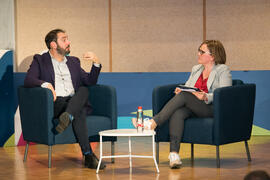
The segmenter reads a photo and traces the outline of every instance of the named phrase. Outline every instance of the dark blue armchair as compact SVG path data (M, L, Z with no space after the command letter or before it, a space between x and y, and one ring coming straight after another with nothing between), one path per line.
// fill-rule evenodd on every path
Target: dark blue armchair
M23 137L27 143L24 156L24 161L26 161L28 152L29 142L35 142L35 143L48 145L49 150L48 153L48 167L51 168L51 158L52 146L58 144L67 144L78 143L72 129L72 126L69 126L63 133L59 134L55 134L54 128L55 128L57 120L52 118L54 114L53 105L53 96L50 90L46 88L37 87L35 88L25 88L21 86L18 89L18 100L19 104L21 121ZM104 130L113 129L117 129L117 104L116 91L113 87L105 85L96 85L88 87L89 91L89 100L93 107L93 111L91 115L87 117L87 122L89 139L90 141L99 142L99 137L98 132ZM111 153L114 154L114 142L117 140L116 137L107 137L107 139L102 139L105 141L111 141ZM114 159L111 160L114 162Z
M219 88L214 91L214 99L213 103L214 107L214 118L191 118L185 121L183 137L182 138L182 142L187 143L191 143L191 159L194 160L194 144L201 144L216 145L216 159L218 169L220 165L219 146L230 143L244 141L248 158L248 161L251 161L247 140L249 140L251 135L253 120L255 101L255 92L256 88L255 84L245 84L240 80L233 80L233 86L227 87ZM160 86L153 89L152 99L153 115L156 115L170 99L174 96L173 92L177 84L169 84L171 85ZM157 150L156 157L159 162L159 142L169 142L169 133L168 122L167 122L161 126L156 128L156 148Z

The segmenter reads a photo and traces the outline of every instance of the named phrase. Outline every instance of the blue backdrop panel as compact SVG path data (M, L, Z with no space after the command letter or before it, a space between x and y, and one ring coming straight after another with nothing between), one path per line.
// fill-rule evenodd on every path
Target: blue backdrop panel
M117 88L118 102L118 106L119 116L130 116L130 113L136 111L138 105L143 106L143 109L152 109L152 91L154 87L166 84L175 83L183 83L187 80L190 73L184 72L163 72L159 73L102 73L99 80L99 83L104 84L109 84ZM240 79L247 83L256 83L256 100L254 120L254 124L263 128L270 130L270 123L268 114L270 105L270 96L269 92L270 86L269 79L270 75L270 71L232 71L232 79Z
M270 75L270 71L267 70L263 71L233 71L231 76L235 79L240 79L247 83L255 83L256 85L256 99L255 108L254 121L254 125L270 130L269 112L270 106L270 96L269 92L270 88L270 81L269 79Z
M0 148L4 144L9 137L14 133L14 123L13 116L14 118L14 113L12 108L14 103L13 102L13 53L12 51L8 51L1 57L0 62Z
M99 84L107 84L111 85L115 87L117 91L118 101L118 108L119 116L125 116L137 110L137 106L143 106L144 110L148 109L152 109L152 91L154 87L158 86L177 82L178 83L185 82L188 77L189 73L176 73L170 72L172 73L101 73L99 80Z
M143 106L143 110L148 110L152 109L152 91L154 87L167 84L176 83L184 83L187 79L190 73L186 72L163 72L159 73L101 73L98 83L103 84L111 85L115 87L117 91L118 111L119 121L130 124L130 122L124 121L134 115L130 113L137 111L137 106ZM270 84L268 78L270 75L270 71L233 71L232 74L233 79L240 79L247 83L256 83L256 100L255 113L254 124L263 128L270 130L270 122L268 119L268 115L270 104L270 94L268 93L270 88ZM18 85L22 85L26 73L16 73L14 81L14 88L17 89ZM17 101L16 95L14 100ZM18 104L15 101L15 106ZM123 127L120 124L119 127Z

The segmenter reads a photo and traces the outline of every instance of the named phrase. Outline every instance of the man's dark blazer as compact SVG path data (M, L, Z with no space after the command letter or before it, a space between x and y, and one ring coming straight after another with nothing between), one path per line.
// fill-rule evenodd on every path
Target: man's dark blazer
M32 64L31 64L24 81L24 86L27 87L40 87L44 82L48 82L52 84L55 89L55 76L52 61L49 52L48 52L41 55L36 54L33 59ZM77 91L80 86L84 86L93 85L97 83L97 81L101 68L101 67L92 66L90 73L85 72L81 67L80 64L80 60L76 57L70 56L66 56L67 60L67 62L66 63L69 69L71 76L71 78L75 92Z
M34 57L26 76L24 82L24 86L29 88L34 87L40 87L44 82L48 82L52 84L55 90L55 76L51 58L50 54L48 52L41 55L38 54L34 55ZM76 57L70 56L66 56L67 60L67 62L66 63L69 69L71 76L72 83L75 91L76 92L80 86L96 85L101 68L102 67L97 67L93 65L91 70L90 73L86 73L81 67L80 64L80 60ZM85 107L86 109L87 114L91 114L92 108L90 103L89 100Z

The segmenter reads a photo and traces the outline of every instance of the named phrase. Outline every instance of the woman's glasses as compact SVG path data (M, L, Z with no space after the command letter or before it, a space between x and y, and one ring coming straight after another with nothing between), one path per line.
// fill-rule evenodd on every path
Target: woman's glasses
M198 53L201 55L206 54L212 55L210 54L212 53L204 51L200 49L198 49Z

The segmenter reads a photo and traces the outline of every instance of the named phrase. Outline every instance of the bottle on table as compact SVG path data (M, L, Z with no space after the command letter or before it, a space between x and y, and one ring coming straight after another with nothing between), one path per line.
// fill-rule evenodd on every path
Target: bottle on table
M137 112L137 131L139 132L143 132L144 129L143 114L142 106L139 106Z

